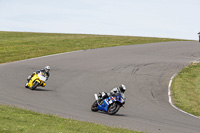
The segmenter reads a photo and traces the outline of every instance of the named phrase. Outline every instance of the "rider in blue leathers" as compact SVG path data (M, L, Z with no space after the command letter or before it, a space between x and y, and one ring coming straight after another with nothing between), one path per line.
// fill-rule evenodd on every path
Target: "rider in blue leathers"
M126 91L126 86L122 84L118 87L116 87L111 90L110 93L102 92L101 95L102 96L98 101L100 104L100 101L105 100L103 99L110 97L108 96L118 95L120 92L123 98L124 97L125 98L124 92Z

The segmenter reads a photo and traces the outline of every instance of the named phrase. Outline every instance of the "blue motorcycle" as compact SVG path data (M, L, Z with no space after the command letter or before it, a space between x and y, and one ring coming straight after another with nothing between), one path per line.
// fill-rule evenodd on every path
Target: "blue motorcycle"
M115 95L112 95L104 99L102 99L102 96L100 92L99 96L96 94L94 94L95 98L96 101L92 104L91 109L92 111L97 112L98 110L107 112L109 115L113 115L117 113L121 107L125 107L123 106L125 103L125 98L124 94L119 93Z

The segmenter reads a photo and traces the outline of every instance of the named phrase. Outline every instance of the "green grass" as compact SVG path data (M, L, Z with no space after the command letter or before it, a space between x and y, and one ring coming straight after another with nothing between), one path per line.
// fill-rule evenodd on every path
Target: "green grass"
M0 63L10 62L20 60L36 57L53 54L66 52L80 50L99 48L126 45L140 44L149 43L161 42L176 41L182 41L177 39L157 38L143 37L123 36L117 36L97 35L75 34L61 34L43 33L39 33L17 32L6 32L0 31Z
M200 63L198 64L191 64L180 71L176 77L174 79L172 83L172 87L171 88L173 97L173 101L177 107L185 111L195 115L198 116L200 116Z
M3 133L10 133L14 132L25 133L25 132L30 133L139 133L139 132L118 128L114 128L97 124L90 123L86 122L83 122L71 119L66 119L59 117L58 117L51 115L40 114L35 112L21 109L14 107L0 105L0 132Z

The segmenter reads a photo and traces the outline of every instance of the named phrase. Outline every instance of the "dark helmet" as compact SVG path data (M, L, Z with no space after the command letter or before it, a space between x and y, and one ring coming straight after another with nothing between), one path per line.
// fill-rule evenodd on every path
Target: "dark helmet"
M126 86L122 84L122 85L119 86L120 92L124 93L126 90Z

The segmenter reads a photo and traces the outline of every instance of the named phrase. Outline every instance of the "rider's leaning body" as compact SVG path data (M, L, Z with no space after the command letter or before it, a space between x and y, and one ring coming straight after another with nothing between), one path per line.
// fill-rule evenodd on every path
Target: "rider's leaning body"
M40 73L41 72L44 77L45 75L46 79L47 81L50 76L50 71L49 73L50 69L50 66L48 70L46 67L44 69L38 70L37 69L36 74Z
M108 98L110 96L114 96L119 94L119 92L122 96L122 98L123 96L125 100L125 96L124 93L126 90L126 86L122 84L123 85L121 85L118 87L113 88L110 92L110 93L103 92L101 93L102 97L103 98L99 99L99 101L97 102L99 102L105 99L106 98Z

